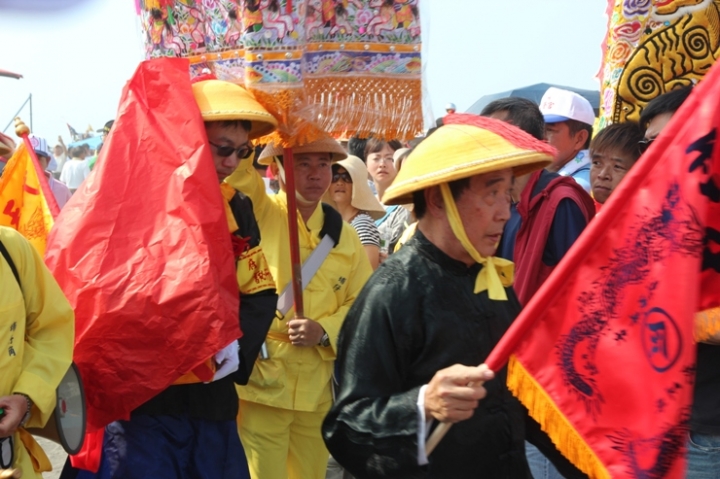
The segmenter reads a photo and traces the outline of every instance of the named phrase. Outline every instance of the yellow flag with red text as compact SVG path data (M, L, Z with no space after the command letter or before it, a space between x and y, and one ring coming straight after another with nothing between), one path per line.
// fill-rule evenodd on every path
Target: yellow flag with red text
M54 223L52 215L42 190L39 178L29 153L24 143L21 143L7 164L0 179L0 225L12 227L22 234L36 249L43 257L45 252L47 237Z

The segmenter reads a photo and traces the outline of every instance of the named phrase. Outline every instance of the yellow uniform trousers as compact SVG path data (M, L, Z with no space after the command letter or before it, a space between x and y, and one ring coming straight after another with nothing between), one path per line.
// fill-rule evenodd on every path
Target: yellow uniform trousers
M278 408L241 400L238 418L238 430L246 455L252 479L325 479L329 454L321 435L322 422L327 413L322 407L320 412L306 412Z

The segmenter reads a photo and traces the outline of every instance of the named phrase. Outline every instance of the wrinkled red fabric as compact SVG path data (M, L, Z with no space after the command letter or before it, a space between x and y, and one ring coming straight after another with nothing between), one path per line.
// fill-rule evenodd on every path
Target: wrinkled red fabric
M720 149L716 141L720 123L720 68L716 65L696 88L659 137L633 168L530 302L490 356L487 363L497 369L514 350L517 363L532 377L522 385L530 392L537 385L545 393L532 398L549 407L534 414L537 419L551 411L559 411L587 446L595 453L608 477L685 478L685 446L694 379L695 349L693 334L695 313L720 304ZM578 451L566 436L554 435L558 448L569 458ZM554 424L542 424L551 434L565 429L556 415ZM532 411L535 406L521 389L518 396Z
M213 372L202 366L206 360L241 335L238 316L239 297L234 268L234 256L218 180L205 136L204 123L191 91L188 60L163 58L142 62L124 89L116 121L100 155L96 167L60 213L49 239L45 260L77 314L74 360L82 374L88 406L88 432L92 435L113 420L128 418L131 411L169 386L182 375L192 370L203 380L211 380Z

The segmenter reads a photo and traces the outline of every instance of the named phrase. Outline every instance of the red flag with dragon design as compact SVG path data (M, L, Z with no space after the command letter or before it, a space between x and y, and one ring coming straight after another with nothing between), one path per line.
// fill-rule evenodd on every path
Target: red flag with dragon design
M720 118L720 67L713 68L630 173L530 303L487 361L497 366L514 350L509 366L508 386L549 434L563 454L593 478L685 478L685 446L695 370L694 314L720 304L720 151L717 140Z

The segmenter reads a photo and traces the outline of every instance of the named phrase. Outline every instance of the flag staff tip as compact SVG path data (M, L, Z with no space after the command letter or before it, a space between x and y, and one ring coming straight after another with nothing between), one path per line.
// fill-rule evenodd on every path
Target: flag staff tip
M16 134L18 137L22 137L29 134L30 130L26 124L19 118L21 117L16 117L15 120L15 130Z

